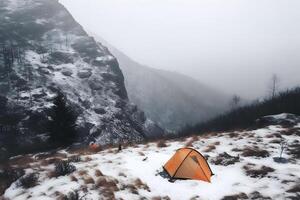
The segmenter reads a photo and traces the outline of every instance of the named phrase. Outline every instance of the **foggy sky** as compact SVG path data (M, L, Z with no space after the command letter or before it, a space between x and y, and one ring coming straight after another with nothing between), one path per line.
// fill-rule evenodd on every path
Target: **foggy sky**
M294 0L60 0L83 27L98 35L138 62L152 67L180 72L193 77L208 85L212 86L226 93L235 93L247 98L253 98L266 95L268 91L267 87L271 74L276 73L280 78L280 84L282 89L300 84L300 0Z

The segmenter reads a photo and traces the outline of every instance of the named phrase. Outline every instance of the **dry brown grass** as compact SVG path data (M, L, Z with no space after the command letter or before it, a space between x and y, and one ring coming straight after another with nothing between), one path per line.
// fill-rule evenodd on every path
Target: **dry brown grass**
M57 163L58 162L62 161L62 159L60 158L55 158L57 157L53 158L49 158L41 161L40 164L42 166L46 166Z
M208 145L203 151L206 152L211 152L211 151L216 149L216 146L213 144Z
M71 181L74 182L78 182L78 179L73 175L71 175L70 178Z
M273 134L269 134L264 137L268 138L282 138L281 134L277 133L271 133Z
M19 168L29 168L31 163L32 164L37 161L36 160L32 158L32 157L28 155L23 155L25 156L21 155L23 156L19 156L9 160L8 161L6 164L10 166L13 166Z
M236 148L231 149L231 151L235 152L239 152L244 151L242 149L238 148L234 147Z
M221 142L217 141L213 144L216 146L220 145L220 143Z
M270 141L268 142L270 143L279 144L283 141L280 139L274 139Z
M128 190L130 193L135 194L139 194L138 190L135 186L134 184L123 184L120 189L123 190Z
M113 179L105 177L99 177L96 182L96 186L99 187L112 190L113 191L117 191L119 190L117 186L118 181L115 179Z
M273 168L265 166L264 165L260 167L255 166L254 164L249 163L247 164L242 168L245 170L247 176L249 176L253 178L260 178L264 177L268 174L275 171Z
M148 185L143 182L138 178L138 180L137 178L134 182L135 187L141 189L148 190L146 191L150 192L150 187L149 189Z
M185 145L185 147L193 147L193 143L197 141L198 141L198 136L194 135L196 136L194 136L187 141Z
M260 147L255 146L253 147L247 147L242 150L242 154L241 155L245 157L260 157L264 158L269 156L269 152L266 150L258 148Z
M82 176L87 175L87 171L85 170L80 170L79 172L78 170L78 175Z
M84 161L87 162L94 160L90 157L88 156L86 157L85 157Z
M95 182L93 178L89 176L84 178L84 183L87 184L95 184Z
M171 200L171 198L167 196L162 196L164 197L158 196L154 196L156 197L152 197L151 200Z
M234 138L239 137L239 134L235 132L231 132L227 135L231 138Z
M282 135L295 135L300 136L300 128L289 128L289 129L282 131L281 132Z
M236 200L249 199L248 196L244 193L240 193L238 194L225 196L220 200Z
M164 140L159 140L156 144L158 148L162 148L167 147L166 141Z
M96 177L103 176L103 173L98 169L96 170L95 171L95 175Z

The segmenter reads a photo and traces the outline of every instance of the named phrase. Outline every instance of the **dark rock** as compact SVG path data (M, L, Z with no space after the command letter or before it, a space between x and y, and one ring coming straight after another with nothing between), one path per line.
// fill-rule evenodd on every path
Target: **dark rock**
M107 111L103 108L95 108L94 111L98 114L105 114L106 112Z
M85 78L89 78L92 74L93 73L89 70L80 70L77 74L78 77L84 79Z
M58 52L53 52L50 54L49 63L56 64L60 64L73 63L74 61L73 59L73 55L68 53L60 52L56 51Z
M95 79L92 79L91 81L90 79L88 83L90 87L92 90L102 90L103 88L103 84L102 86L101 80Z
M73 72L71 69L67 68L63 68L61 72L61 73L66 76L70 76L74 73Z

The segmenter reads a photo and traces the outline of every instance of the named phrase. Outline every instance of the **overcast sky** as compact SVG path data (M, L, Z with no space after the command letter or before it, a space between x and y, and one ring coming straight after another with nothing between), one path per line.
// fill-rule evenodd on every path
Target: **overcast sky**
M246 98L254 98L266 95L268 82L273 73L277 73L281 80L281 87L300 85L300 0L294 0L60 0L69 10L80 24L87 29L97 34L135 60L141 63L152 67L180 72L186 74L227 93L236 93Z

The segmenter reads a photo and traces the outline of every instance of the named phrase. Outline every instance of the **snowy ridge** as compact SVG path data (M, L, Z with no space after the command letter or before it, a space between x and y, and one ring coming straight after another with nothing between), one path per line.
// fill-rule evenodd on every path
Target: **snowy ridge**
M183 139L166 141L164 145L155 143L143 144L125 148L120 152L113 148L93 153L87 150L71 151L61 151L52 156L30 155L23 160L33 159L26 172L34 171L40 174L37 186L27 189L17 186L17 181L6 190L4 197L15 200L27 198L29 196L33 199L53 199L73 191L79 191L79 196L85 199L123 199L127 200L150 199L170 199L175 200L202 199L207 200L230 199L299 199L300 163L299 143L300 130L298 126L291 126L271 125L259 129L219 133L213 133L202 136L196 136ZM178 180L173 183L158 174L167 160L172 156L177 149L188 145L198 150L206 157L214 174L210 183L192 180ZM52 178L48 175L54 168L53 164L44 164L55 158L65 160L75 155L79 156L81 161L72 163L78 169L70 175ZM284 139L289 147L284 151L283 157L289 161L285 163L276 163L272 158L279 156L280 144ZM101 175L95 171L101 170ZM13 159L9 162L14 163ZM223 154L225 151L227 156Z

